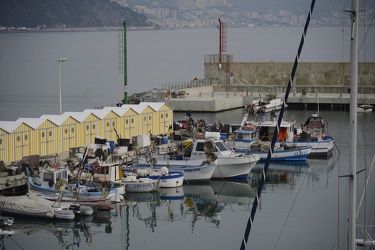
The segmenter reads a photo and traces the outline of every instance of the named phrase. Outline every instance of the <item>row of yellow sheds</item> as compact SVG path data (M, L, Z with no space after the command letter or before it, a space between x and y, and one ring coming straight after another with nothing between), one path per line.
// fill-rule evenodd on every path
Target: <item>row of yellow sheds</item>
M0 161L7 163L20 160L25 156L34 155L39 155L41 156L59 154L67 151L71 148L84 146L95 142L95 137L103 137L109 141L117 141L118 137L131 139L135 136L152 134L157 135L167 133L169 125L173 124L173 110L168 104L161 102L143 102L139 104L126 104L119 107L106 107L102 109L87 109L82 112L66 112L61 115L43 115L39 118L20 118L15 121L0 121Z

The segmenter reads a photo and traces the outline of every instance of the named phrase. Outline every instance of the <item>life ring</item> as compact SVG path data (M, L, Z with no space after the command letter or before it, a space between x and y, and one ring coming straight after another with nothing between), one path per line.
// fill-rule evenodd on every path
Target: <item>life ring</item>
M101 167L99 163L99 162L96 161L96 162L91 163L92 168L94 173L100 173Z
M58 180L55 185L55 189L58 190L63 190L64 187L64 185L67 190L71 190L71 187L69 183L65 180Z

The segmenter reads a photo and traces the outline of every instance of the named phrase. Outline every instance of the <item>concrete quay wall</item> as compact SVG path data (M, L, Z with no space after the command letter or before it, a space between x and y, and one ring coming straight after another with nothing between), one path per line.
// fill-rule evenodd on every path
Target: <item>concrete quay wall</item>
M214 91L253 91L271 94L284 92L289 80L294 63L290 62L226 62L222 63L220 68L218 62L206 62L204 65L205 79L210 79L211 83L218 85ZM296 71L293 84L294 92L298 93L307 92L332 93L337 93L346 92L350 85L350 62L300 62ZM375 94L375 62L362 62L358 64L358 93Z
M193 88L183 89L189 94L182 98L172 98L166 99L164 91L157 94L157 102L165 102L175 111L184 111L191 110L195 112L216 112L240 108L242 108L246 105L259 98L259 95L263 95L265 93L252 91L240 92L214 92L215 86L210 86L203 89L197 88ZM341 109L344 105L348 105L350 102L350 95L347 93L322 93L318 92L314 93L301 93L293 92L289 94L288 101L289 108L295 107L299 109L315 109L318 102L322 108L330 110ZM375 104L375 94L358 94L358 103ZM280 92L276 93L276 98L284 98L286 92Z

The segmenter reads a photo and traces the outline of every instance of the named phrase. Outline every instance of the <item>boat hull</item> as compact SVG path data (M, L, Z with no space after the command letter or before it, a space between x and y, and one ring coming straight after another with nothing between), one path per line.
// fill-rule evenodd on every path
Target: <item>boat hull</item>
M309 156L317 156L328 157L332 155L333 154L334 146L334 141L332 137L327 137L320 140L321 141L312 139L311 141L305 142L304 142L300 140L295 140L292 144L298 147L302 147L311 146L311 152ZM281 146L282 143L279 143L275 144Z
M102 200L105 198L110 200L113 202L119 202L120 200L118 191L115 189L110 189L110 190L107 196L103 191L90 191L90 189L84 186L80 186L79 189L78 193L78 197L76 197L77 195L74 191L70 190L58 190L54 188L51 188L38 185L37 184L32 177L29 177L29 184L31 189L44 195L52 197L56 196L56 193L59 193L63 198L64 199L76 200L91 201L95 201Z
M65 220L74 220L75 216L74 212L70 210L63 210L59 208L53 208L52 206L53 202L47 200L37 196L35 193L28 193L30 194L19 196L1 196L1 200L5 203L4 204L0 212L11 215L32 217L48 219Z
M168 166L169 171L174 172L179 172L183 173L183 177L185 182L196 181L209 181L211 178L217 166L217 160L208 164L202 165L202 160L196 160L193 165L191 160L159 160L158 158L157 163L153 164L153 168L157 169L161 169L163 167ZM150 164L138 164L137 168L150 168ZM158 185L160 186L162 183Z
M212 179L241 178L247 178L247 177L260 158L259 155L252 155L232 154L233 157L218 156L218 165L215 170L212 176Z
M170 172L166 175L159 176L157 175L151 175L147 177L151 179L152 180L158 180L159 182L159 187L162 188L173 188L182 186L185 178L184 174L180 172Z
M311 146L308 146L304 147L297 147L292 149L274 150L274 151L271 157L271 161L305 161L307 158L311 153L312 148ZM237 147L236 151L238 152L249 153L255 153L260 155L260 161L264 161L267 160L268 155L268 151L255 151L248 149L238 149Z
M122 180L122 183L125 184L125 191L126 193L141 192L153 192L158 191L158 180L151 180L148 178L141 178L134 180L127 180L126 178Z

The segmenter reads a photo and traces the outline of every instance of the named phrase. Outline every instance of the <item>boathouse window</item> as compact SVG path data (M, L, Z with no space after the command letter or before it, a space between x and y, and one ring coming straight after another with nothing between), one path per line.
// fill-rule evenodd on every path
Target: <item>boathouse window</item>
M52 135L52 131L48 131L50 132L48 133L51 138Z
M45 136L45 132L43 131L41 135L43 139Z
M87 125L86 128L86 130L89 130L89 125Z
M113 121L112 124L113 128L115 125L115 121Z
M71 133L74 133L74 127L71 128Z
M65 133L66 135L68 133L68 129L66 127L64 131Z
M131 121L132 125L134 122L134 118L132 118Z
M17 136L17 140L19 143L20 139L20 136Z
M28 135L25 135L24 138L25 141L27 141L28 137Z
M126 125L128 125L129 121L127 118L125 121Z
M168 118L169 114L167 112L166 114L166 118Z
M109 127L110 123L108 121L106 124L106 127Z
M146 117L145 116L143 120L146 121Z
M163 118L163 114L161 114L161 118Z
M92 127L95 131L95 127L96 127L94 123L92 126Z
M152 117L150 114L149 119L151 122Z
M3 143L2 139L0 139L0 145L4 144Z

